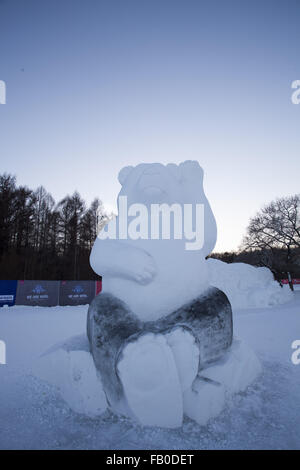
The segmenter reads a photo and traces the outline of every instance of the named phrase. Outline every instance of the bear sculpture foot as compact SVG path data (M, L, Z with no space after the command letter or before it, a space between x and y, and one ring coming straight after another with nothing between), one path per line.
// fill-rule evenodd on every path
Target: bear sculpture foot
M161 334L148 333L139 337L136 341L127 344L124 349L117 367L119 376L123 386L126 399L131 410L139 422L145 425L155 425L165 427L177 427L181 425L183 416L183 404L181 387L173 354L171 349L167 342L166 338Z
M117 367L118 375L123 386L125 396L131 410L135 416L142 424L166 427L177 427L181 425L183 417L183 402L182 393L190 387L198 373L199 361L199 349L196 344L195 339L185 328L178 327L165 335L149 333L143 334L133 341L129 342L121 352Z

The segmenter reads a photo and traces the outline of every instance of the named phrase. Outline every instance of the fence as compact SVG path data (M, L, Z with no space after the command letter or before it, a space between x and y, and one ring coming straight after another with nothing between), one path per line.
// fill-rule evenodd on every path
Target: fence
M290 279L293 286L293 290L299 291L300 289L300 280L299 278ZM286 285L290 284L289 283L289 279L281 279L281 284Z
M297 285L300 284L300 280L299 278L297 279L293 279L291 280L293 285ZM287 279L281 279L281 283L284 284L289 284L289 280Z
M102 289L102 280L92 281L60 281L32 280L28 281L24 280L16 281L15 280L9 281L0 280L0 307L6 305L10 306L17 305L42 306L59 306L89 304L93 299Z

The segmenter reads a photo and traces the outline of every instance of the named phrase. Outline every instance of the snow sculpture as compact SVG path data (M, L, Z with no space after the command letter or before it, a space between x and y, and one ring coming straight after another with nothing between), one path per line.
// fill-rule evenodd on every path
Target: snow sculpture
M197 400L193 394L189 396L198 373L208 364L220 359L232 345L232 315L230 303L223 292L208 285L205 257L213 250L216 240L216 223L203 189L203 171L197 162L187 161L179 165L141 164L134 168L126 167L119 174L119 180L122 186L118 199L118 217L109 223L96 239L90 258L91 265L95 272L103 276L103 292L94 299L89 308L87 327L91 351L109 403L115 411L135 416L143 424L173 427L182 425L185 403L188 410L191 402ZM160 219L161 225L155 232L153 211L163 204L173 208L173 224L168 231L168 238L163 236L163 214ZM178 227L187 227L189 223L197 250L193 247L190 235L187 247L186 230L178 231ZM139 226L139 231L130 234L130 225ZM181 217L176 229L176 218ZM186 215L192 215L191 220L186 220ZM191 210L186 212L188 206Z
M93 270L103 276L103 290L91 303L88 310L87 331L89 346L98 375L98 387L95 386L95 374L91 367L91 357L86 349L79 345L76 338L54 349L39 368L40 377L49 376L49 363L56 363L59 370L54 373L56 380L49 378L61 390L61 394L74 410L96 415L103 413L107 405L115 412L132 417L142 424L169 427L180 427L185 414L202 425L222 411L227 395L243 390L255 379L260 370L259 362L251 350L232 336L232 311L227 297L221 290L209 285L205 258L214 248L217 230L214 217L203 190L203 171L197 162L187 161L179 165L141 164L134 168L126 167L118 174L122 187L118 199L118 216L101 231L94 244L90 259ZM58 376L69 377L68 381L57 380ZM92 394L87 390L92 386Z

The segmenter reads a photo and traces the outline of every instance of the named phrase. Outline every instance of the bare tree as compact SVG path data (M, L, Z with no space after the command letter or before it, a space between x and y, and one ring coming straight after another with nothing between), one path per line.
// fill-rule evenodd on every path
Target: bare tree
M40 186L34 193L34 216L33 239L32 243L35 250L44 250L47 245L48 239L49 227L49 223L50 215L52 211L55 204L54 200L51 195L47 192L43 186Z
M9 248L11 244L11 240L13 236L13 232L12 228L14 216L14 208L16 193L16 178L13 176L8 174L0 175L0 261L2 256Z
M247 233L242 242L242 248L248 251L253 251L258 250L261 254L261 258L265 265L272 267L272 258L276 257L278 250L285 253L285 261L287 265L293 262L293 257L299 253L300 243L300 194L292 196L278 199L265 206L251 219L247 229Z

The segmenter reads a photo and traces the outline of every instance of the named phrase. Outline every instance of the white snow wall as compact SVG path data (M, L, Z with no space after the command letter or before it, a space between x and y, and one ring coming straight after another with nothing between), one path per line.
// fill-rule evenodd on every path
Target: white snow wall
M269 307L287 302L292 299L293 295L288 286L280 287L279 283L274 280L272 272L267 267L256 267L243 263L226 263L216 259L208 258L207 263L210 284L222 290L227 296L231 304L234 309L257 308Z

